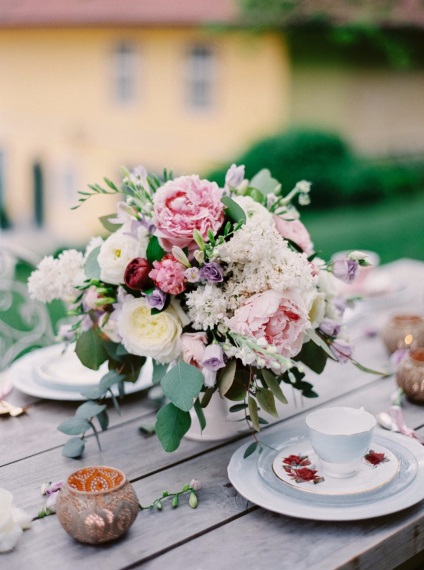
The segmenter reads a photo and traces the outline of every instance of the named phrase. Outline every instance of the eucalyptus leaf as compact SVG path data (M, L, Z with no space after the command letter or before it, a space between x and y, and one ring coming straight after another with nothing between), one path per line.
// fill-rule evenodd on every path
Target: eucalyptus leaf
M88 368L95 370L98 370L101 365L107 360L108 356L103 345L103 342L97 333L94 328L90 328L79 336L76 342L75 352L82 364Z
M67 435L78 435L84 433L90 429L90 424L86 419L77 417L73 417L65 420L56 428Z
M260 431L258 408L256 400L250 396L249 395L248 402L248 406L250 417L251 422L253 427L256 431Z
M113 214L106 215L98 218L101 223L105 229L112 233L119 229L122 225L122 223L115 223L110 221L111 217L116 219L116 213Z
M336 360L335 356L332 352L330 348L324 340L312 329L311 328L308 332L308 334L309 338L316 344L324 350L331 359Z
M100 251L100 246L92 250L88 256L84 266L84 270L85 274L88 279L94 279L99 280L101 272L100 266L98 262L98 255Z
M72 458L80 458L83 453L85 447L85 443L82 439L78 438L72 438L66 442L62 451L62 453L65 457Z
M257 448L259 443L256 441L252 443L246 448L246 449L243 455L244 460L255 452Z
M276 179L272 177L270 171L267 169L261 169L250 181L250 186L259 190L265 195L274 192L274 193L278 192L281 187L281 185Z
M101 390L98 386L93 388L89 388L81 390L80 393L84 398L91 400L96 400L100 398L103 394L105 390Z
M246 215L244 211L234 200L226 196L221 198L221 202L226 206L225 210L225 214L233 221L237 223L237 222L241 221L242 223L246 223Z
M155 430L158 437L165 451L170 452L175 451L179 446L182 438L189 429L191 425L191 421L190 412L181 410L171 402L160 409L157 415Z
M220 372L218 377L219 392L222 398L228 391L231 387L233 383L235 375L236 369L236 360L232 358L227 364Z
M326 352L319 346L311 340L302 345L302 349L294 359L294 360L302 362L312 370L318 374L320 374L324 369L328 358ZM292 371L294 374L294 367Z
M75 412L75 417L83 419L89 419L103 412L107 407L105 404L98 404L92 401L88 401L80 405Z
M202 432L203 430L206 426L206 419L201 405L199 399L196 399L195 403L194 404L194 409L198 418L200 427Z
M104 392L105 392L114 385L123 380L124 376L123 374L119 374L116 370L111 370L105 374L101 379L99 383L99 388Z
M201 372L195 367L187 364L181 361L180 361L161 379L161 386L166 397L177 407L184 411L188 411L192 408L194 399L197 398L203 385L204 378Z
M202 407L203 408L207 407L211 399L214 392L215 392L215 388L209 387L205 390L200 402Z
M287 404L288 402L275 376L269 371L265 369L262 369L261 372L264 380L267 386L278 400L284 404Z
M229 410L230 413L233 413L241 411L247 408L248 407L246 403L241 403L243 404L236 404L230 407Z
M97 413L97 418L100 426L103 431L107 430L107 429L109 425L109 416L106 410L105 410L98 414Z
M256 397L260 405L265 412L273 416L278 418L278 413L276 409L274 396L271 390L264 388L259 388L256 393Z
M160 364L153 360L153 369L152 382L154 385L159 384L162 379L166 373L168 368L169 364Z

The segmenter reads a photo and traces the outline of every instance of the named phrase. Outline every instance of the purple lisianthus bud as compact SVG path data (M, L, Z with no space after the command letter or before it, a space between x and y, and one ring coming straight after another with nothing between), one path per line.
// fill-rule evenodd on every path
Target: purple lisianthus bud
M158 310L162 310L165 304L167 298L167 294L161 290L157 288L151 293L151 294L146 297L148 303L151 308L154 308Z
M359 265L357 261L350 259L344 258L340 258L334 260L332 264L332 271L335 277L348 284L352 283L356 278L358 273L358 269Z
M348 361L351 357L353 352L353 347L349 343L342 339L335 339L330 346L331 350L337 359L340 363L344 363Z
M336 337L340 333L341 325L341 324L334 320L333 319L325 318L321 323L319 327L320 330L325 334L331 337Z
M340 317L342 317L346 309L347 305L346 299L342 297L335 297L332 302L333 306L336 310L338 313Z
M133 290L140 291L148 287L151 282L149 277L149 273L152 268L151 264L144 258L139 257L131 260L126 267L124 275L124 281L127 286L128 287Z
M232 164L228 170L226 174L225 181L225 185L231 188L236 188L243 182L245 171L245 165L237 166L236 164Z
M208 345L205 349L204 356L201 364L205 368L212 371L216 371L221 368L225 366L224 355L222 345L215 343Z
M224 278L223 268L218 263L214 262L209 262L204 264L202 268L200 269L199 274L200 278L212 283L222 282Z

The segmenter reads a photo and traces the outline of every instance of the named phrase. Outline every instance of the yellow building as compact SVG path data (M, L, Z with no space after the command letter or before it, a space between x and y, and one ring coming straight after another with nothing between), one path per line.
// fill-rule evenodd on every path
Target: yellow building
M33 0L25 3L0 2L0 202L14 228L43 227L57 244L82 243L100 228L96 216L112 212L111 201L104 197L95 197L77 211L69 211L77 199L77 191L105 176L118 181L120 167L142 164L152 171L161 172L165 166L177 173L203 172L226 161L259 137L279 130L287 123L288 61L284 42L276 35L253 36L242 31L218 32L202 25L211 21L230 21L233 17L231 3L226 0L199 0L195 3L149 2L107 2L96 0L59 2L44 0Z

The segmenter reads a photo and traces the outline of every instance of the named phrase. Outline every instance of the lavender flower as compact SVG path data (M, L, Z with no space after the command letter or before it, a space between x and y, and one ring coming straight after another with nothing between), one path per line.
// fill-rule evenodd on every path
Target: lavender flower
M47 495L47 500L43 510L45 515L53 514L56 510L56 504L58 493L64 484L64 481L60 481L53 483L44 483L41 489L42 495Z
M161 290L157 288L155 288L155 289L151 294L146 297L148 303L151 308L154 308L158 310L162 310L165 304L167 298L167 294Z
M200 278L213 283L222 282L224 278L224 273L222 267L218 263L214 262L209 262L204 264L199 273Z
M358 273L358 269L359 265L357 261L350 259L344 258L340 258L334 260L331 267L333 273L335 277L348 284L352 283L356 278Z
M334 320L333 319L325 318L321 323L319 327L322 332L327 335L331 337L337 337L340 332L341 326L341 324Z
M341 363L345 363L351 358L353 351L353 347L349 343L342 339L335 339L330 346L331 350L337 359Z
M208 345L205 349L204 356L201 364L205 368L211 371L215 372L221 368L225 366L224 355L223 349L221 345L216 343Z

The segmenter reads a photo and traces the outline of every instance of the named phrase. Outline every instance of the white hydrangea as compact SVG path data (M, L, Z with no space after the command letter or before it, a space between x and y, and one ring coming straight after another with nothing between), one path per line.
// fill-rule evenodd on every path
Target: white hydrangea
M28 289L31 297L42 302L49 302L55 299L59 299L65 302L71 302L79 292L75 287L82 284L85 278L84 269L84 257L82 253L76 250L66 250L59 255L58 259L55 259L51 256L47 256L42 260L37 268L30 276L28 282Z
M206 330L219 324L225 318L227 307L227 302L224 294L221 288L211 284L199 287L195 290L187 294L186 301L188 309L188 315L192 323L193 328L197 330Z

